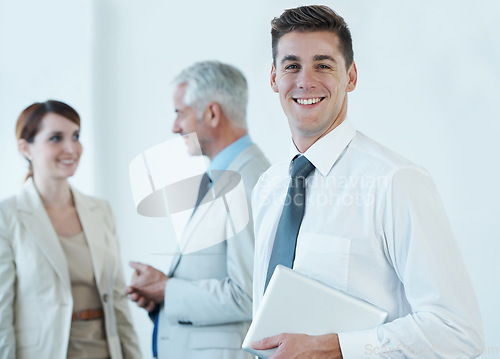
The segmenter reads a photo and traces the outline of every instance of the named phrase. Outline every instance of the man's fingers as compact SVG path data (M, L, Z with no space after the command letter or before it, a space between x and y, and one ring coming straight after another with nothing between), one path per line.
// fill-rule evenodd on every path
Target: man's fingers
M145 308L148 303L148 301L145 297L141 296L136 303L138 304L136 305L142 308Z
M131 267L140 273L144 272L148 267L149 266L140 262L130 261L129 262L129 266Z
M134 287L130 286L126 286L128 287L125 287L123 293L127 295L130 294L131 294L135 291Z
M138 301L140 297L138 293L136 292L134 292L129 295L129 299L134 302L137 302Z
M144 310L145 308L148 312L152 312L156 307L156 303L152 300L145 306Z
M251 347L254 349L259 350L265 350L274 348L280 345L282 338L283 334L282 334L274 336L265 338L262 339L262 340L254 342L251 343Z

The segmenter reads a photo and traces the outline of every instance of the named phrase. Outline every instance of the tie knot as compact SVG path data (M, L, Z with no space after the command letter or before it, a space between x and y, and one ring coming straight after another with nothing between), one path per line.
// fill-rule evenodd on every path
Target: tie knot
M212 181L210 177L207 172L205 172L202 178L200 185L200 187L207 187Z
M315 167L314 166L305 156L301 155L293 160L292 163L292 170L291 177L294 178L303 177L301 178L306 178L311 172Z

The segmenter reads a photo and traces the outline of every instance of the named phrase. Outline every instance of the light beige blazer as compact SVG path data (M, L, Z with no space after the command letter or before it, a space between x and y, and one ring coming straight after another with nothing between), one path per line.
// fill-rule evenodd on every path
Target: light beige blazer
M18 195L0 202L0 359L9 358L42 358L61 359L66 357L70 331L73 302L68 265L63 249L32 181L29 179ZM97 285L105 315L105 327L111 359L130 358L141 358L137 337L132 325L127 300L121 293L125 286L115 232L114 218L107 202L84 195L72 188L77 211L89 246Z

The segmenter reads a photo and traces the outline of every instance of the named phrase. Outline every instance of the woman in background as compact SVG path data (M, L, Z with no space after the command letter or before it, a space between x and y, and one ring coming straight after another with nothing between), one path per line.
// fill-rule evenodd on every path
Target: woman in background
M80 118L76 111L65 103L50 100L43 103L35 103L25 109L19 117L16 128L19 150L28 161L30 170L25 185L17 195L0 202L0 358L137 358L141 357L137 337L132 325L127 300L121 293L125 287L115 233L114 218L107 202L81 194L68 183L68 178L75 174L83 148L79 142Z

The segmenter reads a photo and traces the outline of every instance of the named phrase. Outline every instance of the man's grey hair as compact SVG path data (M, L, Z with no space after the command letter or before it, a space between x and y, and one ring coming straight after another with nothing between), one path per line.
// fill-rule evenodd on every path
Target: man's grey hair
M245 129L247 128L246 121L246 115L248 96L248 91L247 82L242 72L233 66L216 61L205 61L196 63L185 69L175 78L174 83L176 85L187 84L184 100L185 104L194 108L197 113L199 120L210 102L215 102L219 104L225 116L231 121L234 126Z

